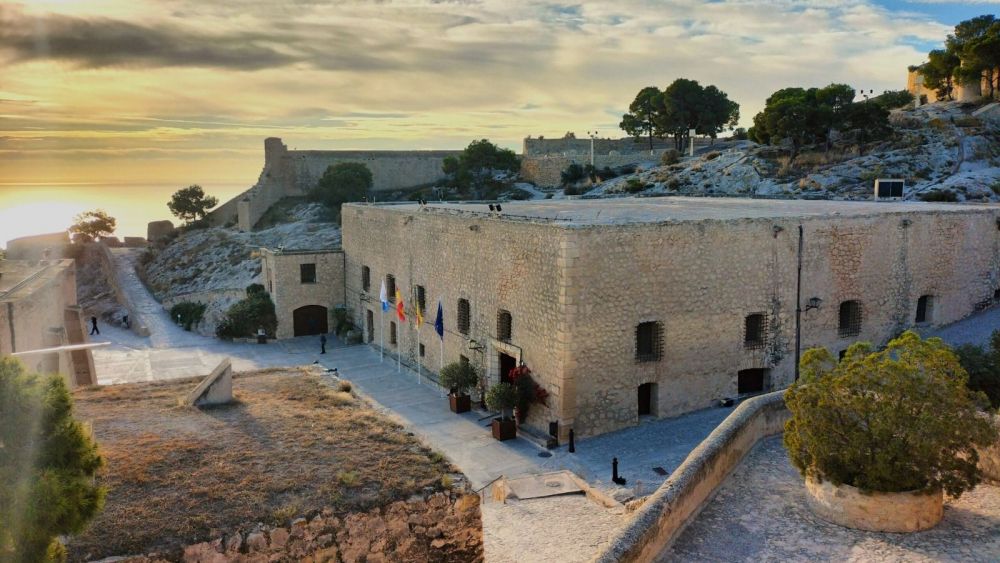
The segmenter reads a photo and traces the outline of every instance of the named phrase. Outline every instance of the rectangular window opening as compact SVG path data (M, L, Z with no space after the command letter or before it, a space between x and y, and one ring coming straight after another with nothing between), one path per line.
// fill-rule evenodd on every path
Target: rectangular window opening
M470 305L467 299L462 298L458 300L457 309L457 325L459 332L465 335L468 335L470 331Z
M503 342L510 342L512 335L512 317L510 312L505 310L499 310L497 317L497 339Z
M763 348L766 344L767 318L764 313L753 313L745 317L744 347L748 349L754 349Z
M658 361L662 358L663 340L662 323L653 321L640 323L636 328L636 362L643 362Z
M300 264L300 280L302 284L309 283L316 283L316 263L307 263L305 264Z
M371 272L369 266L362 266L362 287L364 291L370 291L371 281Z

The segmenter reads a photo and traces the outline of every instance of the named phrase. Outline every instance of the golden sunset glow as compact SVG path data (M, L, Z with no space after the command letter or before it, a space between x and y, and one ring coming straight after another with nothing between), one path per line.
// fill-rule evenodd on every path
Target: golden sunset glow
M840 82L877 90L903 88L907 65L921 62L927 50L939 44L950 28L934 12L918 11L919 4L849 0L822 2L712 2L636 0L574 4L496 0L448 4L428 1L297 3L256 2L220 3L139 0L83 2L46 0L0 3L0 184L0 208L8 219L25 194L14 195L13 184L224 184L252 185L261 169L263 138L278 135L292 148L337 149L461 148L477 137L519 150L522 137L597 129L602 135L622 136L617 124L636 91L647 85L664 86L680 76L716 85L741 105L741 123L747 126L772 90L789 85L809 86ZM74 206L115 208L109 192L94 191L87 197L71 198ZM167 216L159 202L158 212L142 211L142 222Z

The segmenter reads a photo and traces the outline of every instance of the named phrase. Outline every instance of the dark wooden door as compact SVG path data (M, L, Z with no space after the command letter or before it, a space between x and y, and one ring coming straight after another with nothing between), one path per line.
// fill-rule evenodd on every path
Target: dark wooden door
M653 383L643 383L638 388L638 412L639 416L650 415L652 411L652 391Z
M501 352L499 356L500 382L510 382L509 372L516 367L516 361L513 357Z
M299 308L293 311L293 320L294 336L316 335L317 334L328 333L327 308L319 305L307 305Z
M765 387L765 379L768 369L749 369L738 371L738 394L758 393L763 391Z

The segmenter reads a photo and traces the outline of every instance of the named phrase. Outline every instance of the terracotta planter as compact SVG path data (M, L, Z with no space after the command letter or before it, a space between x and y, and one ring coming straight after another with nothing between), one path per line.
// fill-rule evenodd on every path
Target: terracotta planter
M938 524L943 516L943 491L915 491L891 493L875 492L865 492L848 485L835 486L829 481L819 482L810 475L806 480L807 503L815 515L829 522L849 528L880 532L911 532L929 529Z
M516 422L512 419L494 419L491 424L491 428L493 437L498 440L501 441L512 439L516 437Z
M460 395L450 394L449 397L450 408L453 413L461 413L468 412L471 407L471 399L469 395Z

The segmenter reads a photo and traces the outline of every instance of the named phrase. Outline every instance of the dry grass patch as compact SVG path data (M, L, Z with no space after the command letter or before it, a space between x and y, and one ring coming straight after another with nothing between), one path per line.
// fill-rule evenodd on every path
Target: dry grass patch
M77 417L93 422L95 434L107 463L99 479L109 490L105 509L85 533L69 542L70 558L78 560L157 551L176 559L183 545L210 539L214 533L257 522L286 523L292 517L310 515L327 506L341 512L366 509L414 494L428 487L441 490L443 476L454 469L392 421L371 409L348 391L331 389L315 374L293 369L238 374L234 380L235 404L205 410L178 406L176 399L198 383L192 380L81 389L75 394Z

